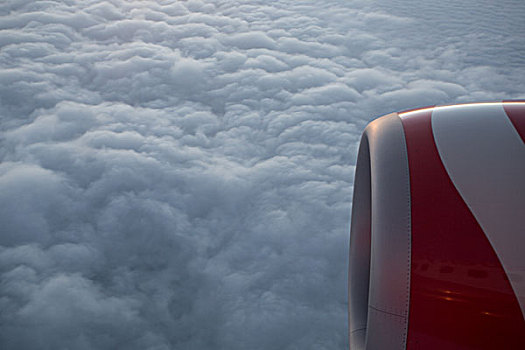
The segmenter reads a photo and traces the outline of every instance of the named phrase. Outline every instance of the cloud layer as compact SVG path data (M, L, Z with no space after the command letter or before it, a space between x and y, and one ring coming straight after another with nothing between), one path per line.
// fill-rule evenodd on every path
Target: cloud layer
M352 184L357 144L362 129L373 117L417 106L522 97L525 90L525 5L511 0L494 7L491 2L423 1L302 1L68 1L64 2L11 0L0 6L0 203L0 345L1 349L342 349L347 346L346 295L347 251Z

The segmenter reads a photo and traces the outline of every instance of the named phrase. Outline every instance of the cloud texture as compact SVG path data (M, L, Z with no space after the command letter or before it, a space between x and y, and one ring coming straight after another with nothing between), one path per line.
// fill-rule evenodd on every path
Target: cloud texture
M521 1L506 0L496 6L490 1L389 1L262 1L45 1L11 0L0 5L0 323L0 349L342 349L347 346L346 293L347 250L353 173L358 139L368 120L386 113L424 105L523 97L525 86L525 7Z

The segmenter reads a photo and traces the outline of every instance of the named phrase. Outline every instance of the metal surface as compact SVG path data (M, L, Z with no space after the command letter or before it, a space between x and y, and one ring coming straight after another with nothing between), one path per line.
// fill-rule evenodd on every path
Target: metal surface
M349 339L350 349L355 350L361 350L365 349L365 343L367 324L368 296L369 290L370 258L371 212L370 164L368 136L364 133L362 138L359 149L354 182L353 204L352 211L352 221L350 237L349 272L348 286L349 298Z
M514 127L520 136L525 145L525 101L520 102L510 101L504 101L503 106L505 112L509 118Z
M370 124L365 131L359 153L354 186L354 206L352 216L350 272L350 339L351 349L397 349L402 350L406 348L406 341L409 301L410 267L410 200L408 170L405 139L401 122L396 113L378 119ZM367 267L370 262L370 273L364 271ZM369 310L362 310L367 304Z
M372 182L372 228L371 265L368 320L367 349L405 349L408 324L410 272L410 190L407 155L403 127L397 114L391 114L375 121L369 126L371 174Z
M516 298L498 258L485 234L456 189L442 163L434 141L431 124L432 108L403 114L402 120L406 136L410 171L412 222L412 254L409 329L406 349L525 349L525 324ZM466 143L470 137L465 134Z
M525 287L525 102L512 102L472 104L427 108L388 115L372 122L363 134L357 162L352 217L349 278L350 350L403 349L411 350L466 349L525 349Z
M504 111L502 103L435 108L432 114L432 129L438 151L446 170L454 185L487 236L507 275L520 304L522 314L525 315L525 147L522 140Z

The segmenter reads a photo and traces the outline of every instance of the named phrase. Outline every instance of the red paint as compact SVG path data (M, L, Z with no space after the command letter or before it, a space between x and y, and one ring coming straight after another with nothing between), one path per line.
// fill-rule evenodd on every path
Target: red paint
M514 101L504 101L503 106L506 113L524 143L525 143L525 103L511 103Z
M402 119L406 136L410 175L412 218L412 257L409 320L409 329L407 339L407 349L441 350L446 349L525 349L525 324L516 298L505 273L493 249L479 225L453 185L442 163L435 145L431 127L431 110L423 110L405 114Z

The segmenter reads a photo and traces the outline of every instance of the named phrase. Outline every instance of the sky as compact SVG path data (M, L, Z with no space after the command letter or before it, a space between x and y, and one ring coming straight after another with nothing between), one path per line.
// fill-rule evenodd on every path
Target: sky
M427 105L525 98L525 3L520 0L473 0L311 1L199 0L177 1L50 1L4 0L0 6L0 289L0 349L154 349L266 349L347 349L347 263L353 176L359 137L368 122L384 114Z

